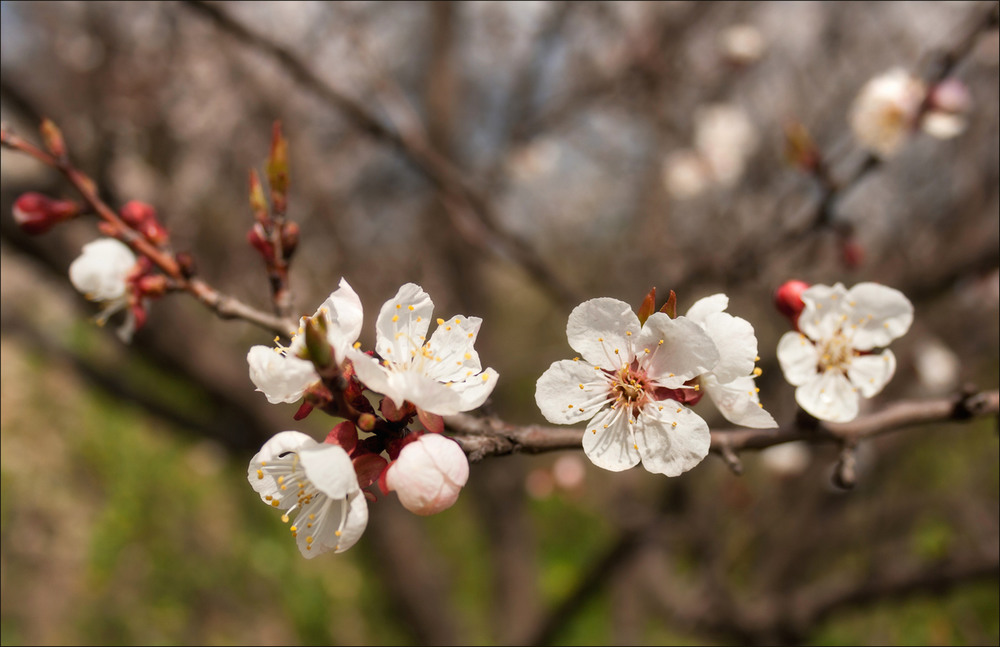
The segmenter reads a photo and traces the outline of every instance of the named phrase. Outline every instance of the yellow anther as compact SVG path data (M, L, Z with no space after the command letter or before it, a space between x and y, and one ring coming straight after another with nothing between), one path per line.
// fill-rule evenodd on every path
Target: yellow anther
M359 349L361 347L361 343L362 342L358 341L354 343L353 346L355 349Z
M420 316L419 315L416 319L417 322L421 322L422 321L422 317Z
M568 406L569 409L572 409L574 405L570 404Z
M273 500L272 499L271 504L273 507L277 507L279 506L279 502L277 500Z
M257 470L257 475L258 479L263 479L263 471L260 469Z
M596 428L595 430L594 428L592 431L593 434L596 434L597 432Z
M609 426L609 424L605 424L604 423L603 428L607 429Z
M273 340L273 342L277 344L280 340L280 336L275 336Z
M469 332L467 336L469 338L473 338L474 334L475 333Z
M584 389L584 385L582 383L578 385L581 390Z
M399 316L398 315L394 315L392 318L392 322L396 322L399 320Z
M758 402L757 405L759 408L763 409L763 404Z
M484 382L488 381L489 377L488 374L483 373L482 379Z
M883 324L886 329L890 328L889 327L889 324L890 323L886 322Z
M661 338L658 342L658 346L663 344L664 342L663 338L662 340Z
M638 450L638 446L639 445L635 444L633 445L634 449Z
M660 411L661 411L665 408L663 406L659 406L658 409Z
M340 537L342 533L341 532L340 530L336 530L335 532L335 536Z
M617 349L614 349L614 353L616 354L619 354L619 349L615 348Z
M298 529L297 526L293 525L291 526L290 526L289 530L294 533L295 531L296 533Z
M447 331L451 331L452 327L449 325L450 326L446 326L445 329Z
M695 384L694 383L693 388L695 391L699 391L700 390L700 386L699 384Z
M646 348L644 351L645 354L649 354L651 352L649 348Z
M306 539L307 544L312 544L314 540L313 536L308 536Z
M757 362L755 361L760 361L760 357L758 356L756 356L754 361Z
M755 367L753 371L753 376L758 376L762 375L763 370L759 367Z
M578 357L574 357L572 361L578 362L580 359L580 357L576 356Z
M315 515L316 514L312 513L308 515L308 517L310 521L314 521L315 519Z
M414 310L414 306L413 305L409 305L408 308L409 311L413 311Z
M676 375L672 373L671 373L667 376L669 377L673 377Z
M454 320L455 325L456 324L460 324L461 323L461 319L458 317L457 316Z
M401 309L402 305L400 304L396 304L395 308L398 310L399 309Z
M281 518L282 522L286 523L289 521L289 517L287 513L285 514L283 514Z
M678 423L675 421L674 420L671 424L672 428L676 428L676 427Z
M464 359L469 360L470 360L472 356L471 355L470 353L466 353L464 356Z
M630 331L626 331L626 336L632 336L632 332Z
M273 498L273 496L271 495L266 495L265 498L266 501L271 501Z
M604 338L603 337L599 337L598 340L599 342L603 342L604 340Z
M436 319L436 321L437 325L441 326L444 322L444 320L440 318Z
M678 408L676 411L677 413L681 413L683 410L682 408Z

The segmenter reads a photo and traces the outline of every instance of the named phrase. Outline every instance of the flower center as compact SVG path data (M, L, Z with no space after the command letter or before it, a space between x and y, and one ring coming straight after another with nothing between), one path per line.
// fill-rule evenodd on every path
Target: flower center
M274 477L280 492L270 503L277 508L283 499L294 497L296 502L289 507L281 517L283 522L288 523L295 514L295 522L289 528L294 538L301 531L305 531L306 550L311 550L314 538L328 521L329 513L333 500L315 487L302 467L297 452L288 452L275 459L263 462L257 472L258 479L262 479L265 473ZM336 537L340 537L346 522L347 505L346 500L340 503L340 516L338 526L334 533Z
M623 366L611 374L611 387L610 391L614 402L612 407L628 407L636 416L648 399L652 387L648 380L645 371L638 368L636 361L630 365Z
M831 369L846 372L849 365L854 354L854 350L849 341L844 337L842 333L838 332L824 342L821 348L821 352L818 363L818 369L824 372Z

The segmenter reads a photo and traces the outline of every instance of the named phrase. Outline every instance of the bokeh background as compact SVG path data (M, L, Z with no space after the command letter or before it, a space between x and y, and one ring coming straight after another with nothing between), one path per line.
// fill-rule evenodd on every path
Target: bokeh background
M303 231L291 278L298 313L311 313L344 276L366 306L365 348L373 346L373 316L402 283L414 281L428 290L439 313L483 316L478 351L502 376L489 408L510 423L544 423L534 404L534 382L553 360L569 357L564 321L575 304L600 295L639 304L651 287L677 291L680 312L703 295L729 293L729 311L754 323L760 344L762 401L783 425L796 419L793 391L782 379L773 350L788 324L771 306L772 291L789 277L820 283L878 281L902 290L915 303L915 324L893 347L900 365L892 384L864 407L998 386L999 155L996 3L580 2L233 2L4 2L0 4L2 120L29 139L43 116L61 125L76 164L93 177L113 207L135 198L156 206L177 248L191 251L208 282L262 309L270 303L264 268L247 241L247 170L264 168L273 121L280 120L290 143L290 216ZM744 454L745 474L736 477L715 455L681 478L601 472L578 451L490 458L476 465L456 507L429 519L409 515L391 495L372 504L369 528L349 552L304 561L278 519L245 484L245 465L266 437L293 427L322 437L333 421L317 413L295 424L295 405L268 405L247 378L246 350L271 336L247 323L218 320L188 297L169 297L153 304L149 323L128 346L90 321L96 311L66 281L66 267L97 231L85 218L33 239L19 232L10 216L12 200L27 190L74 197L55 171L4 150L0 188L2 524L0 641L4 644L998 644L999 479L996 419L908 428L860 445L857 487L843 492L829 481L838 448L795 444ZM967 129L946 142L916 133L896 156L858 175L866 157L847 127L850 102L867 79L896 66L927 75L945 60L973 96ZM784 132L794 122L806 127L842 188L832 193L784 159ZM712 425L725 424L706 402L696 408Z

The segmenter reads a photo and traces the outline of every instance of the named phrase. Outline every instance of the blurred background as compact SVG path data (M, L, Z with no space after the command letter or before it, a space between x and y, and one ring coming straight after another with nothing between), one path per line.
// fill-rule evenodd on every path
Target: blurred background
M376 311L406 281L425 287L439 316L460 313L485 319L476 350L502 377L487 409L513 423L544 423L534 403L534 382L552 361L570 357L564 326L570 310L584 299L607 295L638 305L650 288L676 291L680 313L700 297L726 291L732 313L754 323L760 345L761 401L783 426L795 420L793 389L784 382L773 349L789 325L771 305L772 290L791 277L825 284L878 281L902 290L915 303L915 325L892 346L900 364L894 379L862 412L896 401L998 387L1000 150L998 135L998 37L994 2L861 3L715 2L231 2L4 2L0 4L2 121L34 142L42 116L60 124L76 164L95 179L109 205L140 199L157 207L177 249L190 250L207 282L263 310L270 306L265 268L248 243L247 171L263 168L275 119L290 140L290 217L303 228L291 278L297 313L311 313L344 276L367 308L363 345L371 348ZM999 482L997 420L921 426L878 437L859 446L858 486L846 492L830 484L837 447L791 444L744 454L745 474L736 477L716 455L677 479L636 470L614 475L592 466L579 451L489 458L474 466L457 506L430 519L409 515L390 494L371 505L369 529L350 552L304 561L276 516L244 482L248 459L275 432L293 427L321 438L333 423L319 412L296 424L295 405L269 405L248 379L245 354L272 336L244 322L220 320L186 296L164 297L128 347L90 320L98 311L67 282L66 267L97 234L93 219L77 219L42 237L26 237L10 218L12 201L26 190L76 198L55 171L4 149L0 195L2 521L0 641L4 644L998 644ZM944 65L968 86L973 101L964 133L946 141L915 133L893 159L871 164L847 126L850 102L868 79L896 66L928 75ZM784 132L797 122L809 132L840 188L833 190L785 160ZM713 426L728 426L706 402L695 408Z

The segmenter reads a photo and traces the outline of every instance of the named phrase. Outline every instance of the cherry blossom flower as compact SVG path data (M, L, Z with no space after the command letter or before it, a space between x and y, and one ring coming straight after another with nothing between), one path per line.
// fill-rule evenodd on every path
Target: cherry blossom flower
M627 303L611 298L596 298L577 306L568 317L567 334L570 346L581 355L576 359L555 361L536 383L536 402L545 418L555 424L575 424L588 420L583 439L584 452L596 466L613 471L629 469L641 462L648 471L674 477L692 468L708 454L711 434L706 423L683 404L685 390L698 387L686 386L686 382L713 369L719 361L719 353L711 339L697 323L685 317L671 318L663 312L652 313L641 327L638 317Z
M306 358L304 333L305 319L303 316L298 333L293 336L288 347L279 346L273 347L258 345L251 348L247 356L250 377L257 390L263 392L270 403L293 403L301 398L308 387L320 379L311 361ZM346 359L348 351L360 335L363 317L362 305L358 296L348 283L342 278L336 291L330 294L317 310L313 317L324 317L328 340L333 350L336 362L341 363Z
M69 268L69 277L75 288L89 300L102 303L102 308L97 318L98 324L104 325L111 316L121 310L126 310L125 321L117 330L118 336L124 341L129 341L135 329L135 320L130 307L130 298L128 282L129 275L137 263L137 257L127 245L116 239L110 238L102 238L83 245L82 254L72 262Z
M376 351L382 361L355 350L351 355L359 379L371 390L385 395L399 408L407 401L426 412L443 416L474 409L482 405L496 385L498 374L491 368L483 369L474 345L482 320L477 317L454 316L446 320L437 318L437 327L428 341L427 336L434 304L420 286L408 282L400 288L394 298L383 305L376 323Z
M756 428L770 428L778 426L773 418L761 405L754 379L760 372L754 367L757 360L757 340L752 325L743 319L724 312L728 305L728 297L724 294L716 294L699 300L692 305L686 314L687 318L699 324L716 345L720 359L713 369L699 376L699 383L725 418L735 424Z
M419 515L429 515L438 513L452 506L458 497L469 476L469 465L465 453L455 441L435 433L428 433L403 447L397 460L390 465L386 474L386 483L388 491L396 491L403 506L408 510Z
M359 485L353 464L346 451L340 445L319 443L307 435L296 431L283 431L268 440L250 462L248 469L248 481L264 502L283 511L282 520L287 523L295 516L290 529L303 556L309 559L328 551L343 552L356 543L367 525L368 511L366 499Z
M913 320L913 306L900 291L875 283L860 283L848 290L838 282L835 286L813 285L801 293L804 306L798 321L799 332L788 332L778 341L777 356L787 381L796 387L795 399L806 412L818 418L834 422L848 422L858 415L860 397L870 398L880 392L893 376L896 366L895 356L889 349L879 350L907 332Z

